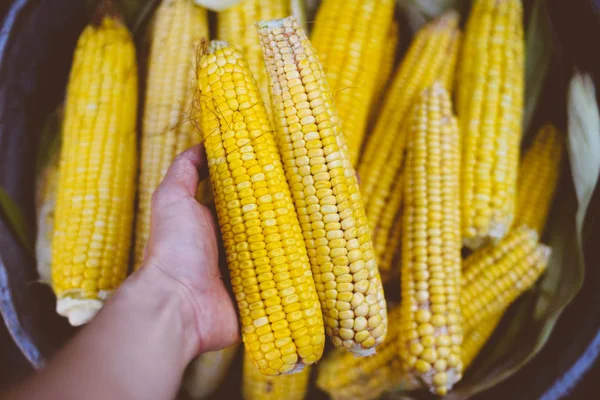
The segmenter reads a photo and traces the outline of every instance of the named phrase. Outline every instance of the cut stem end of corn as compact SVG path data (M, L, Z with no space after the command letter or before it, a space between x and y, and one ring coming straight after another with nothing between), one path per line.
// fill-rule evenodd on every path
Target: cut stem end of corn
M109 297L110 293L109 291L101 291L97 294L99 299L83 299L70 297L66 297L57 299L56 312L60 315L67 318L72 326L80 326L87 323L93 319L103 306L105 300Z

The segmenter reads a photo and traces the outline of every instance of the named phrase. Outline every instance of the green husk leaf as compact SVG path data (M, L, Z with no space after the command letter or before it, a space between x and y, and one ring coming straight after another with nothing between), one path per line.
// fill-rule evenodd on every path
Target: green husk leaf
M41 170L48 164L53 154L59 151L61 140L60 130L61 130L63 114L63 107L61 105L47 117L38 142L36 160L36 177L40 175Z
M13 200L9 194L0 186L0 208L2 217L6 219L8 223L17 236L19 240L27 251L31 254L33 254L32 238L32 233L30 228L27 224L23 214L20 208Z
M530 133L535 132L529 130L531 122L545 83L553 49L552 35L547 4L546 0L536 0L533 7L528 25L526 29L525 46L526 58L525 73L526 81L525 94L525 105L523 115L523 132Z

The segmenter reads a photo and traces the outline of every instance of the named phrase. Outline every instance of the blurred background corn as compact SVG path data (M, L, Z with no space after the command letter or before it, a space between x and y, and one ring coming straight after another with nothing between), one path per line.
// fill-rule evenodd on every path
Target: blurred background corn
M548 213L557 187L560 174L561 159L563 152L563 142L560 134L554 126L549 124L542 127L535 137L530 147L522 158L519 171L517 191L517 199L515 225L525 225L535 230L541 235L544 229Z
M233 291L236 297L242 325L242 336L246 349L261 372L267 376L296 371L317 361L322 355L324 343L323 320L304 242L265 106L261 99L255 82L241 52L224 42L213 41L201 59L199 71L199 88L202 93L201 97L203 132L215 204L227 257Z
M522 124L524 65L522 6L520 0L475 0L468 20L461 59L457 108L463 137L462 154L462 183L461 187L462 231L464 244L472 248L477 248L489 240L502 238L509 230L513 221Z
M112 10L106 10L105 14L97 16L98 21L84 29L78 41L66 95L66 109L62 137L54 231L52 242L52 285L57 298L57 313L69 318L70 324L79 325L90 320L102 306L103 301L127 276L133 214L136 166L136 144L137 72L135 48L130 34L119 18L113 15Z
M451 53L458 51L458 46L454 43L459 40L458 17L457 12L449 12L425 26L416 36L406 56L399 67L387 92L384 104L373 131L367 142L364 154L359 165L359 172L361 192L365 199L366 212L370 228L378 232L378 226L391 226L390 221L385 221L381 218L389 218L399 210L384 214L385 209L391 206L393 193L398 187L397 182L403 166L408 127L403 127L403 120L416 95L429 86L436 80L449 74L448 70L454 67L447 60L453 57ZM389 231L380 233L384 237L391 236Z
M194 400L200 400L208 398L214 393L221 384L229 371L238 349L239 345L235 345L218 351L209 352L201 354L189 364L185 373L183 383L183 387L190 398Z
M206 10L194 4L194 0L162 0L155 13L150 35L151 40L147 83L141 135L140 174L138 185L138 200L136 220L134 269L138 269L142 264L144 251L150 232L150 205L152 195L162 180L169 166L177 155L201 140L201 136L193 122L199 119L197 102L196 57L201 38L208 38L208 23Z
M463 364L468 368L498 325L504 313L516 298L532 287L547 267L551 251L548 247L537 242L537 233L523 225L514 229L503 239L499 243L482 248L466 259L463 265L464 272L463 291L461 302L465 324L465 336L463 346Z
M410 374L421 379L431 391L443 396L462 376L461 348L462 334L460 302L461 269L461 248L459 202L460 146L458 126L453 114L449 96L442 83L438 82L420 94L410 114L407 163L404 175L404 192L401 276L400 353Z
M518 227L511 231L501 242L496 245L475 253L465 260L463 268L463 278L465 289L461 297L461 304L465 326L469 329L476 326L489 315L497 314L505 309L522 293L523 289L531 286L545 270L550 256L550 250L547 246L538 244L538 237L536 232L525 227Z
M244 400L303 400L308 390L309 381L311 369L310 366L298 373L289 375L273 376L264 376L256 367L245 351L243 363L242 391Z
M259 34L270 79L270 89L276 124L277 140L305 239L317 289L325 317L326 332L336 347L343 347L361 355L373 353L375 347L384 339L387 325L386 307L382 285L374 257L369 228L367 223L355 173L348 156L347 147L323 69L310 42L293 17L283 19L260 22Z
M463 351L462 356L464 369L467 370L487 341L493 333L495 329L502 319L503 313L501 312L487 317L478 323L476 327L466 333L463 342Z
M384 207L382 214L378 222L374 225L373 240L374 250L379 270L384 283L398 273L394 268L393 260L400 255L401 249L402 217L402 210L403 178L398 176L394 185L388 202Z
M245 57L258 86L262 99L269 109L269 100L268 81L259 40L255 25L258 21L285 17L291 14L290 0L242 0L236 5L217 14L217 39L226 41L240 50Z
M318 10L311 37L311 41L324 68L346 140L352 165L356 165L367 126L370 105L374 99L383 55L390 44L385 42L393 19L395 2L391 0L323 0Z
M407 375L403 373L402 362L399 357L400 333L400 307L392 307L389 316L390 323L385 340L377 349L377 354L367 357L357 357L351 353L337 349L327 355L318 366L317 386L328 394L333 400L369 400L378 398L386 391L401 384L410 385Z
M382 56L376 79L375 90L371 104L371 114L369 118L371 120L376 117L380 109L382 101L389 83L393 75L396 65L398 48L400 41L400 25L398 20L393 20L389 27L388 32L384 41L384 47Z

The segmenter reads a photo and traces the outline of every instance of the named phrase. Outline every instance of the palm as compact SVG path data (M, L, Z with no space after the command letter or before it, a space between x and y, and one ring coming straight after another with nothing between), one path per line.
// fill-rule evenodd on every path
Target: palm
M146 257L146 262L159 269L179 284L181 290L189 293L195 309L200 336L204 341L204 350L211 350L229 346L237 340L239 333L238 321L232 301L221 279L218 264L218 251L214 221L208 208L198 203L194 197L199 178L198 167L204 165L203 151L196 147L185 152L176 159L163 181L153 196L151 230Z

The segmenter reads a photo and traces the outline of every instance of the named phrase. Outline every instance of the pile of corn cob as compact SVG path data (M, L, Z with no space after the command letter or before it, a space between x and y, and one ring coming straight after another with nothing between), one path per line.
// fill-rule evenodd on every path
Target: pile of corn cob
M459 381L499 323L508 307L537 281L547 266L551 250L540 242L560 172L562 137L552 125L542 127L524 156L520 158L524 68L522 6L519 0L475 0L463 34L459 28L459 14L451 10L418 30L400 64L395 67L399 30L393 0L322 0L310 37L292 16L289 0L245 0L217 14L217 40L204 44L209 35L208 11L190 0L162 0L153 14L138 158L136 126L138 80L134 42L111 2L105 0L78 42L67 92L61 151L42 176L38 192L39 224L37 250L41 276L50 276L59 312L75 326L88 322L127 275L133 246L133 270L141 268L150 227L150 198L176 155L197 142L205 143L213 195L244 339L243 396L247 399L303 399L310 384L310 367L318 362L316 385L336 399L371 399L400 386L444 395ZM206 398L224 377L236 351L230 349L200 357L188 370L186 386L193 397ZM391 299L400 291L400 304L386 303L383 286ZM335 349L322 358L327 335ZM460 256L464 245L471 250L467 257Z

